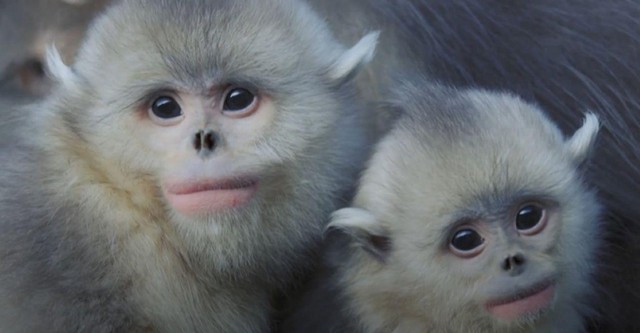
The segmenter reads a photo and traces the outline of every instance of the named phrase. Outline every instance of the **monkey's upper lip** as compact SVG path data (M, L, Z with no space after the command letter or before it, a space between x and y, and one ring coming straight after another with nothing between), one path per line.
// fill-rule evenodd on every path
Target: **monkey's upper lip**
M257 177L249 176L244 176L240 177L236 177L223 179L212 179L196 181L192 181L183 183L175 183L167 186L166 190L169 194L176 195L184 195L207 191L241 190L254 187L257 185L258 181Z
M204 215L217 212L223 210L242 206L250 200L258 190L258 181L257 177L243 176L223 179L205 179L172 183L165 187L165 196L169 204L179 212L188 215Z
M546 279L528 288L523 289L509 296L489 301L485 305L486 309L495 316L507 320L514 320L526 314L537 313L548 307L555 295L555 279Z
M555 284L555 279L546 279L527 288L525 288L509 296L493 300L486 303L486 307L492 307L505 304L511 303L519 300L524 299L537 294L551 286Z

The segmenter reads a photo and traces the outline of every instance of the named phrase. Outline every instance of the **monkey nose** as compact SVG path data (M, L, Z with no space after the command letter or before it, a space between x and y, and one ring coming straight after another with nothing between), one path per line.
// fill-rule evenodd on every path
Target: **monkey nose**
M506 272L510 274L515 276L520 274L524 271L526 264L526 259L524 255L520 253L516 253L518 254L507 256L500 264L501 269Z
M217 133L212 130L201 130L196 133L193 141L193 145L198 155L202 157L206 157L210 155L216 148L219 140Z

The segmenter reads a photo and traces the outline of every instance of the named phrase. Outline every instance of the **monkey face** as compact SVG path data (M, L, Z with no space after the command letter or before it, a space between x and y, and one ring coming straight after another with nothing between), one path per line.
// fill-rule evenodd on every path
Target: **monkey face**
M480 108L474 99L465 107L475 111L468 116L457 115L463 125L455 129L455 118L438 128L432 123L440 121L438 113L430 115L436 119L423 118L426 124L415 123L418 116L400 122L378 148L363 179L355 203L356 207L338 211L330 225L347 231L367 254L356 256L360 263L347 270L348 292L362 308L381 308L395 320L404 317L424 323L425 328L447 328L453 331L468 331L481 327L487 330L512 332L554 321L554 313L560 313L585 294L592 273L590 264L598 241L598 205L593 195L582 183L575 168L582 161L581 144L590 144L598 125L587 125L566 142L539 111L516 100L483 95ZM462 112L441 107L443 112ZM465 101L453 101L458 108Z
M276 108L266 94L234 85L219 91L215 87L209 96L196 96L186 93L164 93L150 101L146 115L142 121L149 133L141 138L144 144L158 152L173 150L172 154L166 155L163 164L163 193L169 204L178 212L185 215L204 215L244 205L249 201L258 190L261 179L267 176L268 168L278 165L281 161L265 154L260 154L260 141L267 138L276 115Z
M142 195L145 207L151 207L159 221L168 221L171 231L186 239L203 263L224 270L241 262L256 264L254 253L259 252L270 258L278 258L277 252L288 247L306 247L305 242L318 236L323 216L329 213L357 167L365 154L353 154L366 141L353 111L358 109L350 98L354 90L347 82L372 55L377 36L370 35L350 49L345 49L333 40L323 22L302 4L289 0L268 2L196 1L181 2L141 0L121 2L96 21L72 68L67 68L52 56L53 71L61 82L53 108L84 158L101 167L101 173L110 173L108 180L125 193L135 193L139 187L129 184L142 182L155 193ZM291 230L300 230L295 241L287 236ZM288 265L286 260L273 264L275 259L258 264ZM292 26L306 28L290 30Z
M246 205L255 194L262 195L262 185L276 182L287 183L290 179L277 178L295 173L299 162L306 162L305 152L321 146L327 150L325 139L338 125L344 96L336 90L343 77L356 67L360 59L348 59L350 63L341 63L340 54L335 52L336 45L326 31L312 37L311 31L291 32L283 28L282 16L292 21L301 20L305 9L290 12L277 3L265 5L265 11L256 12L254 8L225 1L197 1L190 5L162 4L130 1L117 8L112 20L101 20L83 50L75 67L83 84L90 88L94 99L92 109L73 116L95 131L88 139L98 152L135 172L154 176L170 210L184 216L205 216ZM131 17L128 32L118 28L131 12L144 12L147 5L155 11L140 17ZM244 23L249 18L262 22L272 16L274 20L265 25ZM324 40L324 49L311 42L314 38ZM344 70L337 77L330 77L333 68ZM290 46L302 41L299 49ZM314 51L324 54L321 58Z
M556 253L559 233L562 222L559 218L558 203L550 200L543 201L538 198L529 198L504 209L505 215L497 214L492 217L484 217L479 214L474 218L468 216L452 223L448 235L448 251L443 252L452 260L448 270L460 276L484 282L477 285L479 289L474 300L495 318L507 322L518 322L537 318L551 307L556 296L556 284L561 270L552 259Z

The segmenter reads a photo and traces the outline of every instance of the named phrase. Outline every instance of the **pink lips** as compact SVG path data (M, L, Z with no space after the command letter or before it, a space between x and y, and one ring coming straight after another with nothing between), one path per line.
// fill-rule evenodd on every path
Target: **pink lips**
M487 310L497 317L506 320L514 320L526 314L539 312L550 304L555 294L555 283L545 283L540 286L535 288L532 290L520 295L506 299L496 301L488 302L485 306Z
M187 215L202 214L217 212L221 210L241 206L250 200L257 190L258 182L256 178L250 177L241 177L239 178L216 179L182 182L184 183L173 183L165 187L165 195L170 204L179 212Z

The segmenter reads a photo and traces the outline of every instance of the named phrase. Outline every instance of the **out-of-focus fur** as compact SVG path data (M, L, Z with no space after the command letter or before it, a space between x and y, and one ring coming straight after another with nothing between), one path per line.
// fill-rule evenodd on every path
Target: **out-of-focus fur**
M528 2L516 2L496 0L402 0L393 2L381 0L310 0L312 4L330 21L334 32L345 42L351 42L363 31L374 29L382 31L378 55L358 84L366 99L372 101L386 98L393 77L418 71L428 73L429 79L458 87L477 87L515 93L527 101L537 103L566 134L576 129L584 112L588 110L597 114L603 125L589 180L598 187L599 197L606 207L605 216L611 231L606 247L598 261L608 263L603 267L608 273L602 282L607 286L609 296L600 300L603 315L593 327L602 332L640 332L640 287L640 261L636 259L640 253L640 170L640 70L640 19L640 2L623 0L603 1L548 0ZM383 121L380 126L385 126L390 122Z
M375 36L347 50L334 41L323 23L307 7L294 1L133 0L120 2L96 21L79 53L77 62L68 69L52 51L50 61L52 74L59 82L52 96L33 108L0 156L0 332L265 332L268 328L274 294L284 293L294 277L312 266L308 256L317 243L330 212L344 204L347 193L367 153L367 137L363 127L361 110L349 81L374 50ZM265 175L254 198L241 209L195 218L174 213L161 194L160 183L173 153L153 143L162 136L162 128L145 123L147 95L166 88L205 91L211 82L245 83L268 94L276 110L271 126L250 145L237 153L235 162Z
M20 90L6 89L8 90L0 90L0 110L3 114L2 119L0 122L0 150L12 149L12 146L15 142L15 137L20 130L21 124L25 119L29 112L28 110L30 103L34 103L37 99L33 96Z
M300 307L285 325L283 332L525 332L583 332L594 307L598 288L593 276L598 272L596 255L602 243L604 226L599 219L600 209L595 194L584 182L582 171L598 130L598 122L591 116L573 137L565 140L557 127L537 108L511 95L477 90L453 90L427 84L421 83L401 84L392 104L403 113L390 132L378 146L362 179L352 207L337 211L330 226L345 231L350 237L330 232L328 240L326 275L315 281L317 288L308 294ZM499 284L507 292L527 279L542 274L536 270L557 272L556 292L551 311L541 316L509 323L496 320L483 307L482 300L501 277L498 266L505 253L517 249L527 256L527 274L506 278ZM550 200L555 216L540 234L502 243L504 235L492 240L498 244L483 251L484 259L462 259L453 255L447 247L454 223L469 216L476 218L489 229L513 228L515 220L508 219L513 207L530 200ZM365 250L371 237L388 238L387 252L377 255Z

